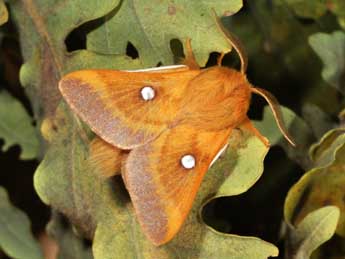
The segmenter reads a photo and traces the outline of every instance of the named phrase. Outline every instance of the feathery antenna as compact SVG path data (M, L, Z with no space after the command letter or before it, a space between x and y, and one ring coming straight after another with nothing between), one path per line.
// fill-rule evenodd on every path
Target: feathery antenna
M252 92L261 96L267 101L273 113L275 119L277 123L278 127L285 138L292 146L296 146L296 145L289 133L284 123L282 114L279 103L275 97L269 92L263 89L254 87L250 87Z

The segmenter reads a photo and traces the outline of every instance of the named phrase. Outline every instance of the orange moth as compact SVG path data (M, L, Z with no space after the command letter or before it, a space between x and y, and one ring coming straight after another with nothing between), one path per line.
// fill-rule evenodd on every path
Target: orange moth
M269 145L268 140L257 131L246 115L249 108L252 93L259 94L267 100L275 116L278 126L285 137L292 145L293 142L282 122L279 106L275 98L265 90L251 86L246 77L247 58L241 46L234 36L225 30L217 18L218 27L239 54L241 61L241 70L239 71L221 66L222 54L218 61L218 66L200 69L194 58L189 39L186 44L187 53L184 65L133 71L105 70L85 70L73 72L63 77L59 84L59 88L64 98L71 108L98 136L91 145L91 154L94 162L99 164L105 176L110 176L121 167L121 173L135 210L138 219L144 233L155 245L161 245L171 240L181 227L191 208L198 189L205 173L226 147L230 135L235 128L244 128L250 130L263 141L265 145Z

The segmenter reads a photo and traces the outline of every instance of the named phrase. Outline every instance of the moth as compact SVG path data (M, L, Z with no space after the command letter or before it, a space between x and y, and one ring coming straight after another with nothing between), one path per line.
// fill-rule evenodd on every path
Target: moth
M293 145L292 139L284 126L277 100L267 91L251 86L246 77L247 57L239 41L223 27L220 21L216 17L218 28L238 52L241 62L241 71L221 66L223 55L218 59L218 65L210 68L200 69L194 57L189 39L186 43L186 57L183 65L133 71L105 70L85 70L72 72L63 77L59 84L59 88L65 100L73 111L93 130L98 137L91 145L94 160L101 164L105 175L110 176L121 168L121 174L131 199L138 219L144 233L155 245L160 245L168 242L176 235L190 211L198 189L206 172L227 146L228 140L234 129L241 128L249 130L259 137L265 145L269 145L268 140L257 131L247 116L252 93L259 94L267 100L275 116L278 125L285 138Z

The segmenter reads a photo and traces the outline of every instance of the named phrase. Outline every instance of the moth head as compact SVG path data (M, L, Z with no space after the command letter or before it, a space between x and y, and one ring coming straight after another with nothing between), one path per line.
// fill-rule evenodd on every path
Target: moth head
M296 146L293 140L285 126L284 123L279 103L275 97L269 92L263 89L254 87L250 87L250 91L263 97L268 103L272 111L278 127L285 138L291 145ZM240 71L245 78L245 75L248 63L248 58L247 54L243 45L237 37L224 28L219 18L216 14L215 10L212 10L218 28L225 37L225 38L234 49L235 49L239 56L241 63L241 67ZM222 53L218 60L218 65L222 65L221 64L222 59L224 55Z

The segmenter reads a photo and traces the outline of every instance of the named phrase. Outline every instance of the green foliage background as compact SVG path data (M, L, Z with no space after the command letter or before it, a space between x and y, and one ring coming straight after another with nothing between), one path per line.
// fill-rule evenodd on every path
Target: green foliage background
M0 258L43 258L44 244L37 239L46 231L59 247L58 258L259 258L277 257L293 259L310 258L345 258L345 98L345 6L343 1L263 0L254 1L226 0L217 1L195 0L102 0L98 1L78 0L0 0L0 88L0 137L3 141L0 156L0 252ZM218 52L228 52L232 49L217 28L212 13L212 8L220 15L225 26L239 37L244 44L249 56L248 79L254 84L271 91L281 103L285 121L297 144L295 149L283 140L270 111L261 99L254 96L249 114L256 126L271 141L272 147L269 151L254 135L236 133L230 138L228 151L207 173L188 219L176 237L165 246L155 247L142 234L126 191L120 178L105 180L99 179L97 169L90 167L88 146L94 135L70 110L63 101L57 89L58 80L68 72L85 68L135 69L176 63L182 58L185 40L190 37L197 60L201 66L215 65ZM238 58L232 50L225 58L224 66L239 67Z

